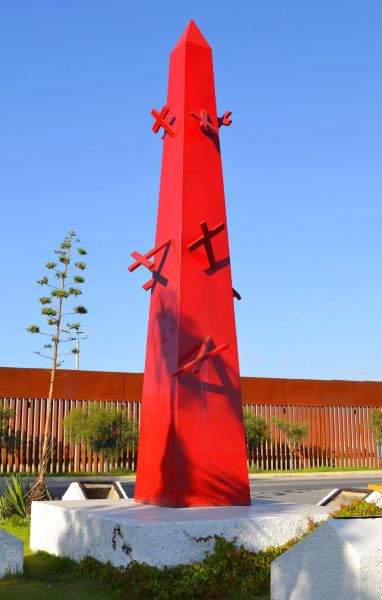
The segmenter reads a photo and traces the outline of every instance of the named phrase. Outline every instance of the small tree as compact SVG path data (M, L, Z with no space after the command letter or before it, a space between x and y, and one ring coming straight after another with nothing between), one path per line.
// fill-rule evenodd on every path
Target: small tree
M56 372L63 362L62 356L77 353L76 346L66 352L59 352L61 344L75 342L75 334L80 328L80 323L72 320L67 321L67 317L86 314L88 309L81 305L73 306L64 312L64 304L78 297L82 292L79 286L85 282L82 272L86 269L86 264L80 260L76 260L73 256L74 250L81 257L87 254L85 249L79 246L80 241L72 230L60 244L58 248L54 251L57 256L57 262L51 261L46 263L46 267L51 274L51 280L47 274L37 282L40 286L49 288L47 295L40 297L41 313L47 320L47 330L42 332L38 325L33 324L27 328L28 333L44 335L48 340L43 347L43 351L36 351L35 353L51 361L50 382L48 393L46 414L43 432L43 446L40 461L38 477L36 498L49 495L44 480L51 449L51 418Z
M64 422L65 429L70 435L71 442L76 443L80 443L85 442L91 449L104 457L107 470L110 461L119 457L127 447L134 451L137 447L139 432L137 423L128 419L126 413L118 409L116 403L106 406L98 402L90 403L90 407L83 410L80 408L73 409L66 418Z
M269 429L265 420L261 417L250 413L245 411L243 415L246 444L247 456L248 460L250 453L250 449L253 448L257 449L261 447L265 441L270 440L270 434Z
M284 434L287 445L289 449L292 461L292 469L295 469L295 459L296 455L302 456L303 460L303 465L305 465L305 459L302 446L302 442L307 436L309 429L308 423L302 423L290 422L283 420L278 417L272 417L272 423Z

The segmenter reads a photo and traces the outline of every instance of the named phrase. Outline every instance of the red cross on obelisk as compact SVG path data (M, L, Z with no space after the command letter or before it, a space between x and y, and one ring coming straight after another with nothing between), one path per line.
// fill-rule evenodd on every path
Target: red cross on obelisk
M154 276L145 286L151 292L135 499L141 502L177 507L192 506L247 505L250 501L244 434L229 249L218 127L231 124L229 111L217 119L211 48L192 20L171 54L167 102L161 111L153 110L155 133L161 129L171 135L163 135L163 156L155 248L144 254L135 251L130 271L143 264Z

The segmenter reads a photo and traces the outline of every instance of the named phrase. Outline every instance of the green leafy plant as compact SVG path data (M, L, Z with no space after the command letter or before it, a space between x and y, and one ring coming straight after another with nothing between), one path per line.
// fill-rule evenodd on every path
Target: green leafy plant
M293 470L295 468L296 456L302 457L303 467L305 466L305 459L302 444L303 440L307 437L309 430L309 423L299 423L286 421L278 417L272 417L271 421L280 432L284 434L286 442L290 452Z
M263 418L258 415L255 415L245 411L243 415L247 454L248 458L251 448L259 449L262 446L264 442L270 440L270 434L268 426L266 422Z
M331 517L336 518L341 518L363 516L382 516L382 509L376 505L363 500L361 501L353 501L350 505L343 506L337 511L332 514Z
M23 518L28 518L28 504L26 500L30 489L29 482L27 478L25 489L24 488L22 479L20 474L11 474L10 477L5 480L5 484L0 499L0 519L2 520L16 516Z
M71 441L75 443L85 442L92 450L100 454L108 461L115 459L128 447L132 450L136 449L138 441L139 432L137 423L128 419L126 413L118 409L117 405L112 403L107 406L98 402L94 402L84 410L77 408L73 409L66 418L64 422L65 431L69 432Z
M76 354L78 351L75 345L68 352L59 352L60 345L74 342L76 333L80 331L80 323L73 320L73 315L83 315L87 313L87 309L81 305L72 306L64 312L64 304L78 297L82 292L80 287L84 282L83 272L86 268L86 264L77 258L87 254L86 250L79 245L80 241L76 236L75 232L71 231L59 245L55 252L57 261L49 261L45 265L50 274L50 280L47 274L37 282L40 286L48 288L48 293L39 299L41 306L41 315L46 318L46 330L42 331L39 325L33 324L26 329L29 333L43 335L47 340L43 347L43 351L36 351L35 353L51 361L50 382L47 400L46 414L43 432L43 444L39 468L37 486L44 486L44 479L47 468L51 450L51 422L52 406L57 369L62 365L64 355ZM72 255L76 249L77 259ZM66 317L70 317L69 322Z
M161 569L134 561L124 568L118 570L109 565L102 565L94 559L89 557L83 560L77 569L79 578L101 579L108 592L120 590L119 600L125 600L202 600L232 598L249 599L269 593L270 581L270 563L298 541L294 540L283 546L275 548L269 548L265 551L251 552L221 537L216 536L214 551L199 563Z

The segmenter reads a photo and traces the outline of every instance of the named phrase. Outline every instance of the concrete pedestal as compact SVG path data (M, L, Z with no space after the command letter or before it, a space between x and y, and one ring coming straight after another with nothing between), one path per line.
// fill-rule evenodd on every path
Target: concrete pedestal
M320 507L277 503L265 500L255 501L251 507L179 508L168 508L139 504L131 500L90 500L86 501L57 501L32 503L31 550L43 550L58 556L66 556L78 561L89 555L102 562L110 562L115 566L124 566L133 560L160 567L191 563L202 560L206 553L213 550L215 541L214 536L218 535L254 551L282 544L305 533L308 526L308 517L317 520L327 519L327 509Z
M382 596L382 518L362 518L360 519L330 519L272 563L271 570L271 600L380 600Z
M22 540L0 529L0 579L7 575L22 574L23 572L24 549Z

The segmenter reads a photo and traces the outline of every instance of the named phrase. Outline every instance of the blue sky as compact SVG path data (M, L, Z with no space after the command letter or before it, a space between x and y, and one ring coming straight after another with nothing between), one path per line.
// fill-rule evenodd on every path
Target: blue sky
M382 380L382 286L381 282L382 160L382 3L378 1L312 1L272 0L188 2L71 0L62 2L20 0L0 3L0 186L1 226L0 366L46 367L47 363L32 353L40 341L26 333L25 327L38 319L40 290L34 282L45 273L43 266L66 233L74 228L88 251L88 267L83 302L90 309L82 328L92 333L82 346L81 368L98 370L143 371L149 296L140 288L146 274L127 274L131 250L151 248L154 241L162 146L160 137L152 135L151 107L162 107L166 98L169 54L191 17L195 20L214 50L215 80L219 112L233 110L233 125L222 132L222 149L234 285L244 298L236 307L241 373L252 376ZM73 358L63 366L74 368Z

